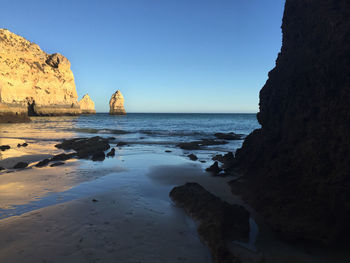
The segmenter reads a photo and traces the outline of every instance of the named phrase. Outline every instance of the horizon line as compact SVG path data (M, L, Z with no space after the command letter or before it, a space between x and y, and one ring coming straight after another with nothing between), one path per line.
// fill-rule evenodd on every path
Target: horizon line
M259 112L127 112L127 114L256 114ZM96 112L96 114L101 113L110 113L108 112Z

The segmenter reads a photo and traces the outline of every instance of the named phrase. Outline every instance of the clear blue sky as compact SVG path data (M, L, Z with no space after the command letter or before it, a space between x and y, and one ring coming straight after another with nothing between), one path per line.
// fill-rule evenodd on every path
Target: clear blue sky
M281 46L281 22L285 0L109 0L80 0L41 1L35 0L1 0L0 26L20 35L37 44L48 53L61 53L71 61L79 98L88 93L95 102L97 112L107 112L109 99L112 93L120 88L125 98L125 104L127 112L258 112L258 92L266 81L268 71L274 67L276 58Z

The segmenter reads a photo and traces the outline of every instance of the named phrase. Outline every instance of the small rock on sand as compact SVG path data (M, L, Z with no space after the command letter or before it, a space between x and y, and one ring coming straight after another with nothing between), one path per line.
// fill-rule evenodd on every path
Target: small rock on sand
M7 150L11 148L9 145L1 145L0 148L1 151L3 151Z

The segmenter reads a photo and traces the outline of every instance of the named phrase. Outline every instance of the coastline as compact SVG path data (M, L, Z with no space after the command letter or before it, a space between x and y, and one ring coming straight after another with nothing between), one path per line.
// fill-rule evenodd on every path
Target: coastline
M78 118L72 117L57 117L53 118L37 117L32 123L3 126L1 144L8 144L12 148L1 152L0 165L8 169L0 172L0 231L3 235L0 239L0 262L7 262L63 262L113 262L117 259L121 262L211 262L211 255L197 233L198 224L191 218L169 198L169 193L174 187L190 182L197 182L214 195L231 204L244 205L251 214L251 235L248 243L228 242L229 249L244 263L279 262L296 263L324 262L343 262L348 256L343 248L324 251L320 248L297 246L279 240L265 224L258 214L243 202L239 196L232 195L229 183L234 177L214 177L204 170L212 164L212 157L219 153L224 153L228 147L239 146L242 141L233 141L230 145L206 146L197 150L182 150L173 136L180 136L183 141L197 140L209 134L193 132L195 137L180 130L167 135L163 130L146 131L141 127L142 132L135 132L128 126L117 126L113 129L103 129L99 127L70 126L78 121L91 122L91 118L99 118L99 116L82 116ZM114 137L109 146L115 148L116 155L97 162L90 160L72 158L64 161L64 165L53 167L48 166L40 168L34 166L39 161L66 152L54 146L63 140L81 137L89 138L97 135L106 138ZM18 170L12 169L13 165L18 161L31 162L27 168ZM189 158L190 153L197 156L198 160L194 161ZM29 143L26 147L16 147L24 143ZM127 117L118 117L119 123ZM120 142L126 142L121 146L115 146Z

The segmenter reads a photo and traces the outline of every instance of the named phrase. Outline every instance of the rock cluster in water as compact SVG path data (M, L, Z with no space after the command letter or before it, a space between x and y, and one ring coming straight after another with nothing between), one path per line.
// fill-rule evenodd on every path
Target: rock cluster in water
M96 113L95 106L94 102L93 102L88 94L85 94L79 102L79 105L81 109L83 115L84 114L94 114Z
M350 54L350 1L346 0L286 0L282 29L283 33L283 44L274 69L269 74L269 78L260 93L260 111L257 116L262 129L256 130L246 138L242 148L237 151L233 167L245 175L245 179L240 183L232 183L233 190L242 194L244 198L264 216L273 228L286 239L307 239L330 243L349 233L350 205Z
M117 90L111 97L109 104L110 108L109 114L112 115L125 115L126 113L124 106L124 98L120 90Z
M67 58L60 54L56 53L50 55L41 50L39 46L5 29L0 29L0 122L17 121L25 120L28 115L50 116L53 115L76 115L82 113L77 100L78 98L73 74L70 68L70 63Z

